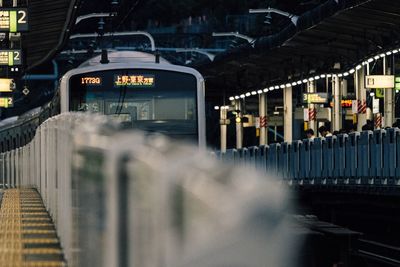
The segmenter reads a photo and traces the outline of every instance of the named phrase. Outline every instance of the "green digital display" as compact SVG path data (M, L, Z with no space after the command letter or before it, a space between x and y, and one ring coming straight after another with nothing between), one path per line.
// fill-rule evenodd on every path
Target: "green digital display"
M17 66L22 65L22 54L21 50L0 50L0 66Z
M0 97L0 108L8 108L13 107L14 102L13 97Z
M329 95L326 93L304 93L303 96L303 103L316 104L325 104L329 102Z
M28 9L24 8L3 8L5 9L0 9L0 32L13 32L11 33L19 32L23 32L28 31Z

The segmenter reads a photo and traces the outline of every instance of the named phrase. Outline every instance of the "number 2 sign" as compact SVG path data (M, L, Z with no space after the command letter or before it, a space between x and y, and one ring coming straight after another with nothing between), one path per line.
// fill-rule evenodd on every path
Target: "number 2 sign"
M0 8L0 32L23 32L28 31L28 9L24 8Z

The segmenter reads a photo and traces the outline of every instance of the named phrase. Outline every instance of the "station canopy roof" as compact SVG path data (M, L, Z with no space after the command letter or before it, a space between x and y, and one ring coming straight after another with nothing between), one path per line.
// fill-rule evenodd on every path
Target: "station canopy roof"
M321 73L336 72L333 68L336 63L340 63L342 70L359 63L367 57L398 46L400 42L400 1L386 0L328 0L319 6L299 16L297 26L290 22L286 28L276 34L259 38L252 44L245 45L219 55L215 59L213 63L206 63L198 67L207 78L211 94L220 95L222 88L227 96L242 93L249 90L261 89L275 83L288 81L288 76L297 79L308 76L310 72Z
M80 0L30 0L28 5L29 21L29 32L22 34L22 47L25 54L25 65L28 70L33 68L53 58L58 51L62 48L64 44L69 38L70 30L74 23L76 14Z

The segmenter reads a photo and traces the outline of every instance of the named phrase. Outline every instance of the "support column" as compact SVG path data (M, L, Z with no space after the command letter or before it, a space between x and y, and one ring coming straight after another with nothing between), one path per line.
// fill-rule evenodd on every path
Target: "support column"
M366 69L362 68L361 69L355 72L355 84L356 98L359 104L364 105L366 105L366 99L365 78L365 70ZM357 120L357 131L362 131L362 126L366 124L367 120L367 112L363 113L358 113Z
M220 143L221 146L220 149L222 153L226 153L227 147L227 125L229 124L228 121L227 117L228 109L225 107L221 107L220 110L220 134L221 138Z
M317 136L318 129L317 126L317 122L315 118L315 120L311 120L311 117L309 121L309 126L308 128L313 130L316 136ZM316 92L316 88L315 83L314 81L309 81L307 84L307 92L310 93L314 93ZM315 104L310 104L308 105L309 111L315 109Z
M384 92L384 119L385 125L384 123L383 127L392 127L394 118L394 88L389 88L391 89L385 89ZM389 67L385 56L383 59L384 65L383 63L384 75L391 75L391 71Z
M236 100L235 103L235 110L237 111L236 120L236 147L237 149L241 149L243 146L243 124L241 119L242 117L242 107L241 100Z
M283 90L284 97L284 141L287 142L291 142L293 139L293 104L292 87L288 87Z
M340 80L338 76L337 75L333 75L332 79L333 87L332 85L334 98L333 104L334 102L333 115L333 131L338 131L341 129L342 125L341 103L340 88Z
M259 139L260 146L262 146L268 144L268 123L267 104L267 94L264 93L259 95L259 106L260 126L260 141Z

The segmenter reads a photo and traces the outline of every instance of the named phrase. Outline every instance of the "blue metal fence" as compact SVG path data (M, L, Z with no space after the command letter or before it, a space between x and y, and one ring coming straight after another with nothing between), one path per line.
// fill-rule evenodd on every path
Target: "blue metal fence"
M235 164L242 164L279 177L294 184L327 184L344 185L348 184L359 185L400 185L400 129L395 128L384 130L366 131L359 133L344 134L325 138L317 138L310 140L294 141L290 143L274 144L266 146L229 150L225 153L216 153L217 157L227 162L231 162Z

